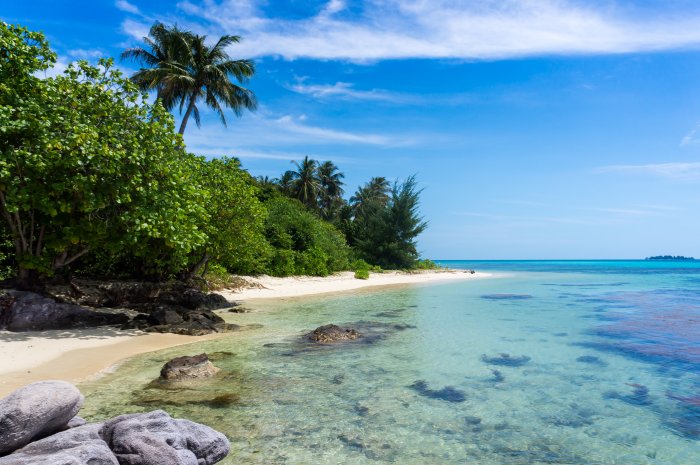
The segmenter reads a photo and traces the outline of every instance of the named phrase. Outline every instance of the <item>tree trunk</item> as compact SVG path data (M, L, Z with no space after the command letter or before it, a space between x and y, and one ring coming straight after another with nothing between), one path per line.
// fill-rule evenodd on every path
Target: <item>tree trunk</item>
M202 268L203 267L205 267L205 271L206 269L210 258L209 254L205 252L200 260L194 267L187 275L187 280L193 279Z
M196 100L196 95L198 94L199 90L193 92L190 98L189 104L180 126L179 133L180 135L184 135L185 129L189 118L195 106Z

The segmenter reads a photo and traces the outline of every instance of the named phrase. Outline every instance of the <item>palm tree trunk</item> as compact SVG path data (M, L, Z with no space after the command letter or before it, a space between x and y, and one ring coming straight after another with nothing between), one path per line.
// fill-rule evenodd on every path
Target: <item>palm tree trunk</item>
M194 108L196 100L196 96L200 90L197 90L192 92L187 110L183 118L179 131L179 135L184 135L185 129L189 118Z

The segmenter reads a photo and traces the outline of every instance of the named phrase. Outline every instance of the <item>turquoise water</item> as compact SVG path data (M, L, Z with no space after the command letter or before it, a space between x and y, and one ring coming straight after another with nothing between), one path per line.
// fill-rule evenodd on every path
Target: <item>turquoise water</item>
M252 313L225 315L232 323L264 325L213 341L156 353L132 360L107 377L80 387L87 393L85 416L97 420L118 413L162 408L172 414L206 423L226 433L234 446L225 464L652 464L685 465L700 464L700 262L593 261L535 262L449 262L450 267L479 269L495 275L488 279L251 305ZM172 356L208 351L223 370L217 379L171 389L152 384L162 364ZM350 325L370 336L369 342L318 348L300 343L300 335L327 322Z

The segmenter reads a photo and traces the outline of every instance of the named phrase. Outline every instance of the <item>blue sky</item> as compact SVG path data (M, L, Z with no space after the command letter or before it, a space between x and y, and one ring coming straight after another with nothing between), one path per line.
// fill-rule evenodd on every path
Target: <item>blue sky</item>
M346 174L348 195L374 175L400 180L415 172L424 190L422 212L431 225L418 242L424 256L439 259L634 258L655 254L700 255L700 31L700 3L688 0L645 1L503 0L499 1L393 0L339 1L181 1L95 0L66 2L3 2L0 19L44 31L59 56L56 72L74 59L118 55L125 47L137 45L154 20L181 25L214 38L226 33L242 35L245 41L229 50L232 56L255 59L258 72L249 85L257 94L261 108L238 119L230 113L228 129L206 113L201 130L190 124L184 137L190 150L204 155L237 155L251 174L276 177L304 155L336 162ZM136 67L130 63L119 63L128 73Z

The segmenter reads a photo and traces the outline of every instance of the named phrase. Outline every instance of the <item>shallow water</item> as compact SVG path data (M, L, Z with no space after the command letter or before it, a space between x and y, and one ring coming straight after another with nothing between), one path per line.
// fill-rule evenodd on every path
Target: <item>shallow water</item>
M226 315L231 322L265 326L194 346L167 350L132 360L107 377L81 386L87 398L83 415L96 420L128 411L144 411L161 408L174 415L209 424L231 438L233 449L225 464L547 464L700 464L700 264L645 262L450 262L450 266L495 271L497 278L255 305L251 313ZM216 379L169 391L150 384L165 361L177 355L207 352L223 370ZM370 341L316 348L299 343L301 334L329 322L350 325L371 336Z

